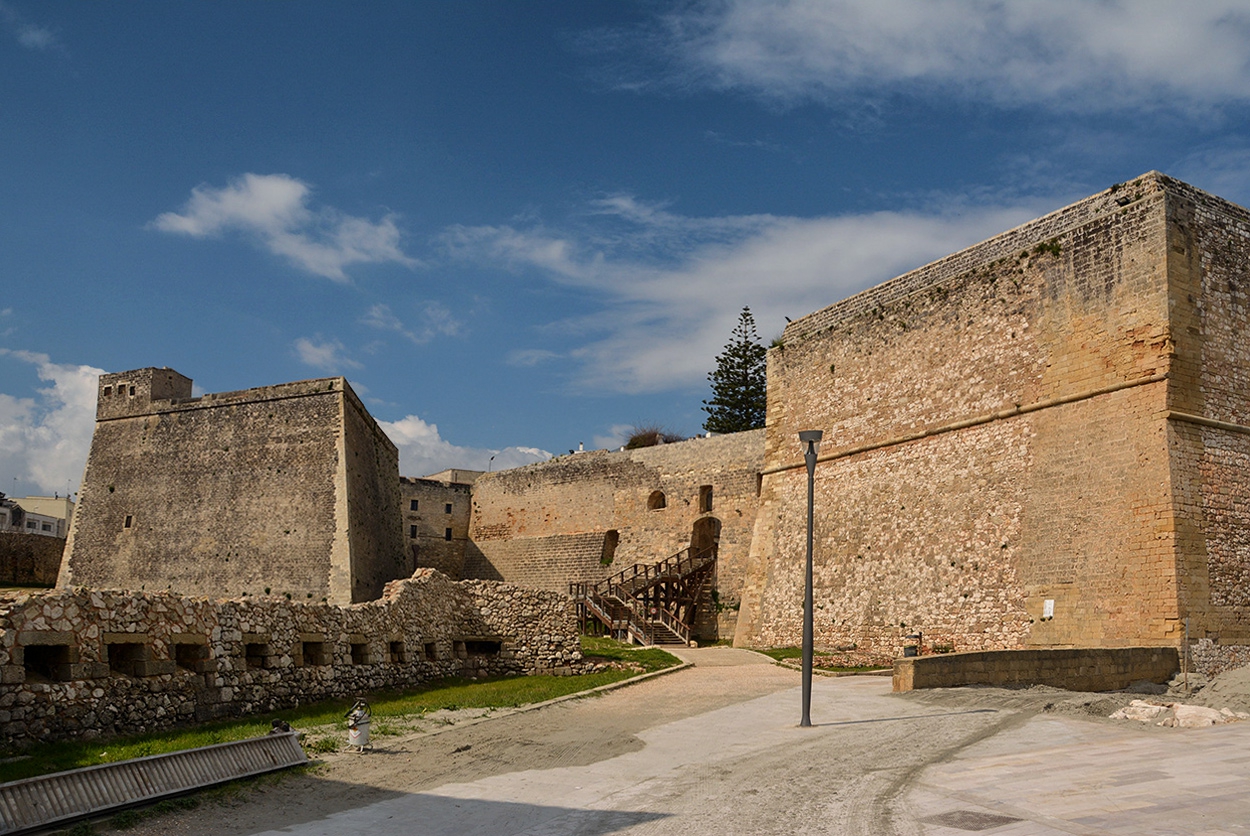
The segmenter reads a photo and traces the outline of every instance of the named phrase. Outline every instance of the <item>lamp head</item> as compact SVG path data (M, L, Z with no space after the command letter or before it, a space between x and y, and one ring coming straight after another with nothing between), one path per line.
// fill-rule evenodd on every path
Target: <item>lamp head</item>
M800 431L798 434L800 441L804 443L819 443L823 437L823 430L807 430L805 431Z

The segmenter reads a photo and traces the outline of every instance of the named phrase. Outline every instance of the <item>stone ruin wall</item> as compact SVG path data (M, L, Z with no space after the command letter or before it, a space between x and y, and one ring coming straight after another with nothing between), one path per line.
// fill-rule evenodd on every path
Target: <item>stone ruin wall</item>
M390 582L381 600L351 605L304 604L275 597L215 601L171 594L78 589L6 595L0 599L0 733L8 746L70 738L152 731L209 719L277 711L320 699L368 694L379 689L407 687L442 677L580 672L581 660L574 608L568 597L486 581L454 582L426 568L409 579Z
M400 505L403 521L403 533L415 568L426 567L434 568L453 579L464 577L465 552L468 538L469 519L472 500L472 485L426 479L400 477Z
M797 431L824 428L816 490L816 644L892 658L918 629L927 648L980 649L1180 643L1165 409L1173 329L1169 320L1167 179L1149 175L1021 227L793 323L769 355L769 415L762 503L736 644L796 645L800 635L807 484ZM1054 601L1054 618L1042 618L1045 600Z
M379 597L385 581L411 573L412 565L401 535L397 452L341 377L191 397L191 380L169 370L149 369L101 376L96 427L59 582L59 586L136 587L216 596L287 594L300 601L345 603Z
M720 525L716 591L696 633L703 638L730 637L736 624L743 573L756 516L764 431L758 430L619 452L593 451L479 477L473 488L473 506L465 568L466 576L494 577L534 587L566 591L570 581L594 582L637 563L653 563L689 547L695 527ZM700 511L700 488L711 486L711 511ZM649 508L649 501L656 490L664 493L664 508Z

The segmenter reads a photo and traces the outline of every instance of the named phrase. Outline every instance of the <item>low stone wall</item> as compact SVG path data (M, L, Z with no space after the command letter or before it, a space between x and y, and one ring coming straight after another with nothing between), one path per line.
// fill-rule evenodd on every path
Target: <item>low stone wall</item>
M15 532L0 533L0 585L35 586L51 587L55 585L66 541L60 538Z
M420 569L409 579L390 582L380 600L344 606L297 603L278 598L214 600L169 594L73 589L0 596L0 736L8 746L76 737L150 731L203 720L277 710L327 698L370 694L377 689L405 687L446 676L581 672L581 661L574 607L568 596L486 581L454 582L432 569Z
M957 653L898 659L894 661L893 690L897 692L925 688L977 685L1016 687L1044 685L1076 691L1107 691L1121 689L1142 680L1160 683L1168 681L1179 669L1179 656L1175 647L1128 647L1042 650L1012 650Z

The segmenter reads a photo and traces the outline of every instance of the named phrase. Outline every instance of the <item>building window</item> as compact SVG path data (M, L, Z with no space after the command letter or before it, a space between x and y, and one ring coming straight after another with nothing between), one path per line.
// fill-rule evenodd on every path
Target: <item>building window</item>
M269 654L269 644L254 642L245 644L244 649L246 667L250 669L261 669L266 667L266 661Z
M128 388L128 392L129 396L134 396L135 394L135 388L132 384Z
M52 525L48 523L42 523L41 530L47 532L52 532Z
M406 663L408 660L403 641L390 641L388 649L389 655L389 659L391 663Z
M27 520L26 525L26 529L37 530L37 522L33 520Z
M445 528L444 538L447 542L452 540L452 528Z
M419 511L419 501L416 499L412 499L410 502L410 511Z
M299 643L302 666L318 666L330 664L325 643L317 641L304 641Z
M141 676L145 674L144 665L146 655L146 646L142 643L111 643L105 645L105 655L111 673L129 676Z
M34 678L37 682L39 677L54 681L67 681L72 679L71 670L71 660L74 655L69 645L29 645L23 648L23 663L28 679Z
M699 487L699 510L701 513L713 511L713 487L710 485L704 485Z
M409 525L409 536L411 540L417 538L418 527L415 525Z
M124 519L124 529L128 529L132 528L133 520L132 515L126 515Z
M176 643L174 647L174 659L177 667L194 672L206 672L208 668L208 661L210 657L209 648L206 644Z
M446 503L445 506L445 513L447 514L451 514L452 512L452 503Z
M362 665L369 664L370 660L367 643L351 643L351 657L353 665Z
M104 386L101 394L105 397L111 396L112 392L112 386Z
M658 510L666 507L666 497L663 491L657 490L651 493L647 502L647 506L649 510Z

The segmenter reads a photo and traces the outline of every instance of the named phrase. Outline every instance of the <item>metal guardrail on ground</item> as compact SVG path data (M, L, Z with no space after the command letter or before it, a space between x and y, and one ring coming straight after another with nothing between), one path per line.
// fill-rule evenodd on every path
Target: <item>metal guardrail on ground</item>
M307 762L307 757L298 741L299 732L291 731L276 734L29 778L0 785L0 834L22 834L54 825L246 777L287 768Z

